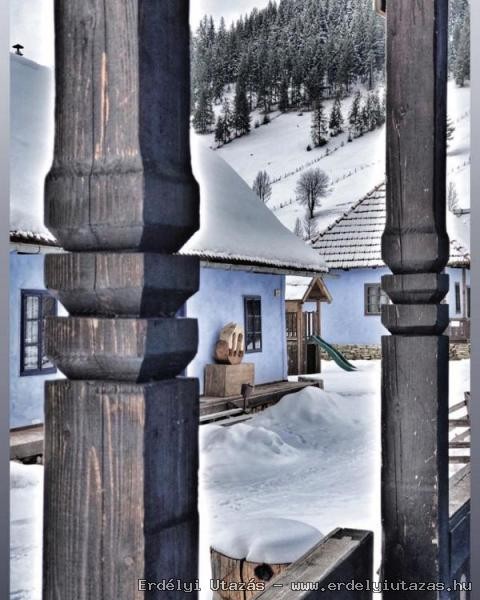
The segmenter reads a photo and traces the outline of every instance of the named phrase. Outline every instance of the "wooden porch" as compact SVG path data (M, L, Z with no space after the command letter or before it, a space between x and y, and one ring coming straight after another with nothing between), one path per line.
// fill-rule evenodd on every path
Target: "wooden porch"
M196 324L174 318L178 309L198 288L198 262L180 262L175 253L198 228L198 192L189 161L189 36L187 0L142 3L111 0L92 9L70 0L58 0L56 7L56 157L46 185L47 225L70 254L48 257L45 283L65 304L71 317L47 321L47 352L70 380L49 383L46 396L43 600L138 599L137 579L195 582L198 570L198 382L178 377L197 350ZM446 145L447 0L407 0L387 4L387 221L381 255L393 273L381 281L393 304L383 306L382 321L391 334L382 339L382 514L383 536L381 579L393 582L431 582L445 585L444 590L384 590L383 599L457 600L471 595L447 589L453 580L469 579L470 475L468 465L448 480L448 443L448 307L440 303L448 290L448 276L442 274L450 252L445 220ZM374 573L371 532L338 528L257 596L261 599L367 600L373 598L372 589L294 590L290 583L372 582ZM151 598L184 598L176 591Z
M276 403L285 395L300 391L306 387L312 386L323 388L323 382L319 380L315 382L293 382L283 381L255 386L250 396L246 407L249 412L255 412L266 408ZM236 395L222 398L207 396L200 396L200 423L204 423L221 420L227 418L237 416L244 412L244 400L242 395Z

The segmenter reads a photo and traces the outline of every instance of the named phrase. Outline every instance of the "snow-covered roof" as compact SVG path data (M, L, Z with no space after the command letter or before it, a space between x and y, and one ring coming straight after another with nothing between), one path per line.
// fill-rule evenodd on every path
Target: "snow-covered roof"
M54 237L48 234L36 233L31 231L21 230L11 230L9 238L11 243L31 244L45 246L58 247L58 244Z
M201 202L200 211L200 229L182 248L181 253L199 256L207 261L213 262L250 265L289 272L322 273L328 270L325 262L318 252L314 251L283 225L267 207L257 197L243 179L214 151L203 145L196 136L192 136L192 163L194 174L200 185Z
M183 248L181 253L197 255L206 261L274 270L312 274L328 271L323 259L283 225L257 197L244 181L226 162L193 137L192 141L192 162L195 175L201 186L201 228ZM43 223L43 199L44 181L52 160L54 129L53 113L54 107L53 71L19 55L11 54L11 163L10 168L11 190L11 227L17 237L22 232L22 242L36 244L46 240L51 244L52 239Z
M44 181L53 157L54 127L54 82L52 69L42 66L22 56L10 54L11 91L10 116L10 229L50 236L43 223L43 209Z
M343 269L380 267L385 265L381 256L381 238L385 227L386 217L386 195L385 184L383 183L357 202L346 212L317 237L312 246L324 257L329 269ZM470 252L459 242L451 237L449 267L470 267Z

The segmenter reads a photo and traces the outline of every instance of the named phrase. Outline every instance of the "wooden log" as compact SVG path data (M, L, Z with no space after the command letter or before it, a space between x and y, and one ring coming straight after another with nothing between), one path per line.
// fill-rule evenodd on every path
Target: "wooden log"
M238 584L246 584L254 582L256 584L264 585L283 572L287 569L290 563L278 564L257 563L248 561L244 559L232 558L212 548L211 549L212 580L215 582L224 582L227 588L230 584L233 588ZM237 589L214 589L212 597L213 600L251 600L258 595L258 590L246 590L239 585Z

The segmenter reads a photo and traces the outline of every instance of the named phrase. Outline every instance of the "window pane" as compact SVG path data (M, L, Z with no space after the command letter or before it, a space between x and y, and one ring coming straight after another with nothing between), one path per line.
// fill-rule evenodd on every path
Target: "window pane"
M255 349L261 349L261 334L256 334L254 340L254 345Z
M25 335L24 344L34 344L38 343L38 320L27 320L25 323Z
M24 349L24 370L34 370L38 369L38 346L25 346Z
M26 301L26 319L38 319L39 315L39 298L36 296L27 296Z
M255 317L254 318L254 331L257 332L261 332L261 317L257 316Z
M455 283L455 309L457 314L461 312L461 304L460 289L460 285L459 283Z

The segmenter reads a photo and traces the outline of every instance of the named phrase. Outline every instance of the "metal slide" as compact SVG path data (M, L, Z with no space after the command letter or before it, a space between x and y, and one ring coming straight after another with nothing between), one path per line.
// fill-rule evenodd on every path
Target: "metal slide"
M314 343L324 350L335 362L339 366L344 370L350 372L358 369L351 363L337 350L327 342L319 336L311 336L309 340L310 343Z

